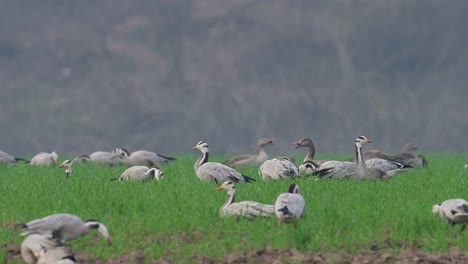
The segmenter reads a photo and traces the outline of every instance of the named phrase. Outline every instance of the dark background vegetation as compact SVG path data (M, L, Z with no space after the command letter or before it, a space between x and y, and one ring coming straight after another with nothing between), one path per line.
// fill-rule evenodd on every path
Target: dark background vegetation
M110 0L44 1L2 1L0 12L0 149L15 155L31 155L39 151L57 151L63 155L73 155L118 147L152 150L167 154L190 153L190 148L201 139L206 140L215 154L221 154L253 151L258 137L274 137L278 143L271 152L297 153L292 147L292 142L302 137L311 137L315 141L318 151L351 153L355 136L365 135L377 142L374 147L395 152L406 142L416 143L422 151L465 152L468 147L467 133L468 127L468 44L468 1L384 0L341 1L277 0L150 0L144 1Z

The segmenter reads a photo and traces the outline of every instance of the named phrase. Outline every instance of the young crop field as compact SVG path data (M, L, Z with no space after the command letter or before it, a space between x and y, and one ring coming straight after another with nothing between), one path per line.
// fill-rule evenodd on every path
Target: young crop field
M257 167L238 169L241 173L255 178L257 182L237 185L236 201L250 200L272 205L280 193L286 192L291 183L297 183L306 202L306 213L295 229L293 225L280 225L274 217L251 220L219 217L219 210L226 199L226 192L214 189L220 184L202 182L196 177L193 167L197 155L178 156L173 164L162 167L165 177L160 181L110 181L125 170L125 166L105 166L93 164L74 164L72 177L66 178L63 170L56 167L33 167L26 164L0 167L0 217L2 224L0 232L0 263L23 263L19 251L19 247L23 239L15 225L56 213L72 213L84 219L96 219L105 224L109 230L112 240L111 246L94 230L87 235L67 243L80 263L188 263L245 262L256 263L277 261L290 263L307 262L393 262L405 257L409 262L426 261L468 261L468 229L460 233L460 226L450 226L431 212L432 206L447 199L456 198L468 199L468 171L463 168L466 156L450 154L428 154L429 167L410 170L387 181L319 180L313 177L305 177L292 180L264 181L257 175ZM211 161L223 161L225 157L212 157ZM298 155L295 160L303 160Z

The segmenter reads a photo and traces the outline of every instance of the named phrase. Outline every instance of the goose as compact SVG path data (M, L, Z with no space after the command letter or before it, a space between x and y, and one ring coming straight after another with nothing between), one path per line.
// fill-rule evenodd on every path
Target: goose
M67 177L72 176L72 165L73 165L72 161L68 160L66 160L62 162L59 166L59 168L65 168L65 173Z
M58 241L54 240L51 236L47 235L37 234L31 234L25 238L21 244L20 249L20 253L24 261L29 264L36 264L38 259L41 255L41 252L44 246L45 247L51 248L59 245Z
M220 163L214 162L208 162L209 154L209 149L208 144L204 141L199 141L191 150L200 150L201 154L200 158L195 162L194 167L195 172L198 178L202 181L215 181L216 183L220 182L229 181L240 183L255 181L255 179L241 174L234 169L230 167Z
M468 169L468 161L467 161L464 166L465 169Z
M452 225L461 224L462 226L461 231L463 231L468 223L468 202L463 199L449 199L433 206L432 209L433 214L437 214L449 224Z
M296 184L291 184L289 187L288 192L280 194L276 200L275 205L275 214L280 224L281 223L289 223L293 222L296 226L296 221L302 218L304 214L305 208L305 200L299 192L299 186Z
M24 159L20 158L14 157L5 152L1 151L0 152L0 164L15 164L16 162L21 160L24 161Z
M245 217L249 219L252 219L258 216L262 216L266 217L274 215L274 205L266 205L258 202L250 201L235 202L235 184L231 181L222 182L224 183L215 189L219 190L223 190L227 191L227 199L223 206L221 207L220 212L221 217L236 216Z
M340 178L351 177L358 180L371 179L387 179L407 170L405 170L400 168L386 171L384 171L378 168L368 168L365 161L363 159L362 148L364 144L372 143L373 142L364 136L358 136L355 141L356 163L352 162L328 161L323 163L314 173L314 175L317 175L321 178Z
M74 159L74 161L87 162L91 162L100 164L113 165L116 163L120 163L119 162L117 157L113 159L112 157L112 153L111 152L101 151L97 151L88 155L86 154L82 154L78 156Z
M304 147L308 149L307 155L305 157L302 164L298 167L299 174L311 175L319 166L321 164L326 161L318 161L314 160L315 152L315 146L313 142L310 138L303 138L299 140L298 140L293 143L296 147L296 148L300 148Z
M298 170L296 166L287 158L283 157L279 157L269 160L265 161L259 168L258 172L264 181L270 179L277 180L283 178L293 178L298 176Z
M122 159L123 163L131 165L154 165L159 166L167 164L176 159L175 158L152 152L144 150L140 150L130 153L126 149L120 148L116 148L112 153L112 159L118 157Z
M256 145L256 155L252 155L246 154L238 156L224 162L222 163L230 167L245 167L259 165L266 161L268 159L268 155L265 151L264 147L268 145L273 145L273 139L269 138L263 138L259 139Z
M49 249L43 248L40 252L40 256L37 262L37 264L73 264L77 263L77 262L73 254L65 246L61 245L61 246L54 247Z
M51 153L43 152L41 152L37 154L31 159L30 164L30 165L47 166L52 166L58 163L58 159L59 157L58 155L55 151Z
M154 179L158 180L158 181L164 177L164 172L154 167L150 168L146 166L132 166L124 171L118 178L111 179L113 180L117 180L121 181L128 180L147 180Z
M26 230L20 235L26 236L32 234L39 234L50 235L60 243L64 243L65 241L72 240L81 236L85 235L91 231L91 229L95 229L110 243L110 238L108 230L105 225L96 220L87 220L83 222L78 216L61 212L60 214L55 214L39 219L33 220L25 224L19 225Z

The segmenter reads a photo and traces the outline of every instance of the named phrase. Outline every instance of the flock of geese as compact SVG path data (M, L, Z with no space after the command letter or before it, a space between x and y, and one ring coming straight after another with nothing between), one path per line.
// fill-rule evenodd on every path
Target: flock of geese
M236 202L235 198L236 184L245 184L257 181L253 178L239 173L235 168L258 166L258 174L262 180L270 180L291 179L302 176L315 176L317 180L334 178L339 179L348 178L360 181L365 180L387 180L411 168L428 166L428 162L423 155L414 153L417 149L414 145L406 144L400 153L392 155L376 150L363 151L363 147L373 141L364 136L360 136L355 139L355 158L351 161L315 160L315 146L311 138L303 138L294 142L295 148L305 148L307 152L303 161L297 168L292 159L288 157L277 157L269 159L264 147L273 144L273 139L263 138L256 143L256 155L240 155L222 163L209 161L209 145L204 141L199 142L191 149L200 151L200 156L194 164L194 171L200 181L215 182L221 185L215 189L227 191L227 200L220 209L220 216L225 217L232 216L250 219L275 216L279 223L291 223L295 226L304 215L306 202L300 193L298 184L291 184L287 192L279 194L274 204L265 204L254 201L246 201ZM22 235L27 236L21 246L21 254L26 263L76 263L72 253L64 243L89 233L93 229L97 229L106 240L110 241L110 235L105 225L96 220L83 221L77 216L69 214L55 214L18 225L25 230ZM176 158L144 150L139 150L131 153L125 149L118 148L111 152L98 151L88 155L80 155L72 160L65 160L58 166L65 169L66 177L72 177L72 165L77 162L91 162L110 165L123 164L131 166L113 180L160 180L165 176L160 166L172 163ZM433 206L432 212L438 215L451 225L462 224L462 232L468 223L468 202L463 199L450 199ZM58 163L58 154L42 152L34 156L28 163L32 165L52 166ZM0 163L14 164L20 160L0 150ZM468 169L468 161L464 168Z

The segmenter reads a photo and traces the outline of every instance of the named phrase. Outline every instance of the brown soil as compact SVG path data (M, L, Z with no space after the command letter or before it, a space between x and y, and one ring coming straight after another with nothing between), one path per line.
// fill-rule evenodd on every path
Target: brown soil
M449 264L458 263L463 264L468 263L468 252L463 251L459 248L451 248L448 252L441 254L437 254L425 253L416 248L404 249L394 254L387 251L375 250L361 252L357 254L343 253L319 253L315 252L305 253L299 251L295 249L289 249L281 250L268 247L262 249L239 253L232 253L220 259L216 259L204 256L193 254L190 263L201 263L205 264L226 263L232 264L237 263L269 263L273 264L286 263L357 263L361 264L372 263L432 263ZM130 254L107 260L101 260L92 257L83 252L77 252L75 257L79 263L86 264L128 264L133 263L137 264L150 263L171 263L168 257L164 257L157 260L153 260L138 252L134 252ZM5 263L15 262L16 263L21 263L21 259L19 247L6 243L1 246L7 249L7 253Z

